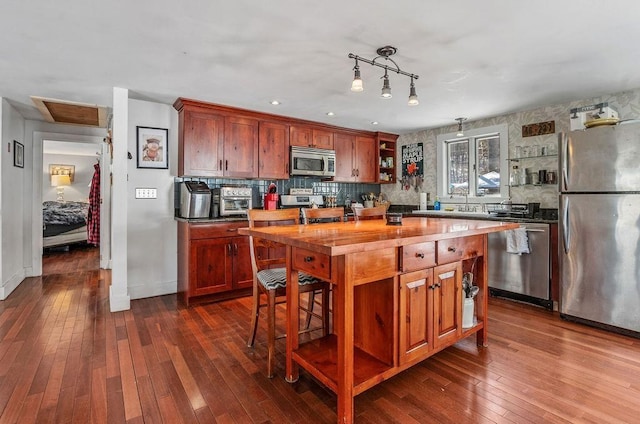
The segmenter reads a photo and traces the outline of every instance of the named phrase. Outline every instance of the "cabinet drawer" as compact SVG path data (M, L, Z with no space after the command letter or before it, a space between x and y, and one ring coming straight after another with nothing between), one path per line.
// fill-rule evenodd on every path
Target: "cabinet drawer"
M330 266L331 262L329 256L301 248L292 248L292 257L293 267L298 270L308 273L316 277L327 280L331 279L331 271Z
M476 236L473 236L457 238L439 241L437 243L437 264L444 264L483 255L484 237L485 236L480 235Z
M190 239L202 239L234 236L238 235L238 228L248 227L248 221L239 221L235 222L206 223L200 224L190 224Z
M429 268L435 266L436 262L435 246L435 242L422 242L401 247L400 266L400 272L406 272Z

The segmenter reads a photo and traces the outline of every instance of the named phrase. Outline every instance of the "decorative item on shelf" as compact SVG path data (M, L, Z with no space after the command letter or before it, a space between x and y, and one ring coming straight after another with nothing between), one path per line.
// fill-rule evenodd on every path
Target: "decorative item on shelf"
M463 122L467 120L467 118L463 117L459 117L454 120L458 121L458 128L456 136L459 137L463 137L464 135L463 126Z
M528 137L542 135L551 134L555 134L555 121L547 121L543 122L525 125L522 126L522 137Z
M390 84L388 75L388 71L396 72L398 74L404 75L410 78L410 91L408 101L408 106L414 106L419 104L418 98L415 87L414 80L419 79L418 75L402 71L394 60L389 57L397 53L397 48L390 46L385 46L377 49L378 56L371 60L349 53L348 57L355 60L354 73L354 78L351 87L351 91L356 92L362 92L364 88L359 65L358 60L384 69L383 82L381 97L386 99L392 97ZM392 63L393 67L375 61L381 58Z
M613 125L619 122L618 112L609 106L608 102L601 103L585 106L578 108L574 108L570 110L570 131L585 129L603 125Z

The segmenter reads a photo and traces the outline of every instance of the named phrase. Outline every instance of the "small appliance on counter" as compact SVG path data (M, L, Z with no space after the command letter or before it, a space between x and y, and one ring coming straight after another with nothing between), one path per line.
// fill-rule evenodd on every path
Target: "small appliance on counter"
M211 203L211 198L212 194L206 183L194 181L186 181L181 183L180 188L180 201L179 216L183 218L209 218Z
M252 208L252 188L244 185L226 185L213 189L212 204L212 218L226 217L240 215L246 215L248 210Z
M288 195L280 195L281 208L304 207L313 207L313 204L321 208L324 204L324 200L322 195L304 194L292 194Z
M278 199L279 195L277 193L277 186L273 183L271 183L268 189L266 194L264 196L264 210L276 210L278 206Z

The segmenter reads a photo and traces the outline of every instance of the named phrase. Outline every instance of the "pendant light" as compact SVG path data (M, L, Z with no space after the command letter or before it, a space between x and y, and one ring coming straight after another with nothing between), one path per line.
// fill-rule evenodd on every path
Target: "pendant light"
M454 120L458 121L458 130L456 136L458 137L462 137L464 136L463 127L463 122L468 119L467 118L461 117L457 118Z
M383 87L381 93L381 97L385 99L389 99L392 98L391 90L387 72L387 69L385 69L385 73L383 77Z
M410 89L410 93L408 101L408 105L410 106L414 106L419 104L418 97L416 93L414 81L413 83L413 75L411 78Z
M358 61L357 58L355 62L354 73L354 78L352 82L351 89L351 91L356 92L362 92L363 90L363 83L361 77L360 70L358 65Z

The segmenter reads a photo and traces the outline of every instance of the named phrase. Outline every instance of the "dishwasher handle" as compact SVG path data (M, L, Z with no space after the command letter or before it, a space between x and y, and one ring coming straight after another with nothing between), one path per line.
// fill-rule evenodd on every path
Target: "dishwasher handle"
M525 228L525 231L528 232L537 232L542 233L546 232L546 230L540 229L531 229Z

